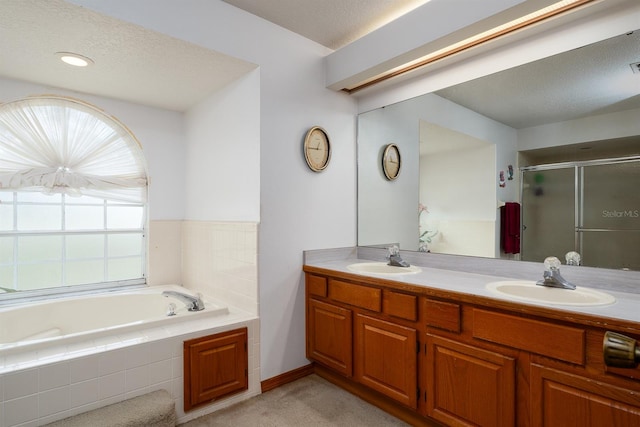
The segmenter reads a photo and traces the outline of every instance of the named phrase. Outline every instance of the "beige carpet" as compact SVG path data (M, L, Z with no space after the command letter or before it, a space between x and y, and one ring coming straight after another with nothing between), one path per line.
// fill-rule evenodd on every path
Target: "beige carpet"
M230 407L180 425L182 427L198 427L227 426L240 427L247 426L270 427L333 426L357 427L396 426L407 426L409 425L315 375L310 375L301 379L269 391L258 396Z

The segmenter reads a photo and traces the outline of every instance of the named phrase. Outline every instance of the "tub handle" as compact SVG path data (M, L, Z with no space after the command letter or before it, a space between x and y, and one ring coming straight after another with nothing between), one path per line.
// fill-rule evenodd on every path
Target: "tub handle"
M167 310L166 315L169 316L175 316L176 314L176 304L172 303L169 303L167 307Z

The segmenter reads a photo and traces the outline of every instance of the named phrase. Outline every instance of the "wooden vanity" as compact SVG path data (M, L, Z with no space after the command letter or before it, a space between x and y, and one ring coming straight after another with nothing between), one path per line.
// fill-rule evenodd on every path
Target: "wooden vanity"
M318 374L392 413L413 425L488 426L640 426L640 368L612 368L605 365L603 358L603 338L606 331L613 331L640 340L640 323L545 307L409 284L391 279L358 275L316 266L305 265L306 303L306 355L314 362Z

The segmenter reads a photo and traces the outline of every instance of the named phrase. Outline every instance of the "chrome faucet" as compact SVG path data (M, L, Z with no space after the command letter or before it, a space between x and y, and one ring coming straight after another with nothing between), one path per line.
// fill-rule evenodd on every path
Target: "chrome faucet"
M166 297L172 296L177 298L184 302L187 305L188 311L202 311L205 307L200 294L199 293L195 296L175 291L165 291L161 294Z
M408 267L411 265L410 264L402 259L399 253L399 247L396 245L394 245L388 248L389 252L389 255L388 259L389 259L388 265L392 266L403 267Z
M554 257L547 257L544 262L545 267L545 271L543 275L544 279L536 282L537 285L551 287L574 290L576 286L564 279L560 273L560 269L559 268L561 264L558 258Z

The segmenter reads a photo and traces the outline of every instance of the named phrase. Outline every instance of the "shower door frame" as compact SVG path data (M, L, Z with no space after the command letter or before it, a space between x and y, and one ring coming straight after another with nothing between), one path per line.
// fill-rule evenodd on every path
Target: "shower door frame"
M583 255L583 244L582 233L589 232L606 232L615 231L619 232L628 230L604 228L583 228L584 197L584 168L590 166L611 165L616 164L640 162L640 156L628 156L623 157L578 161L565 162L528 166L519 168L520 172L520 203L522 207L521 212L521 248L523 248L526 237L524 231L526 227L524 223L524 176L525 172L530 172L574 168L574 234L575 238L574 243L574 250Z

